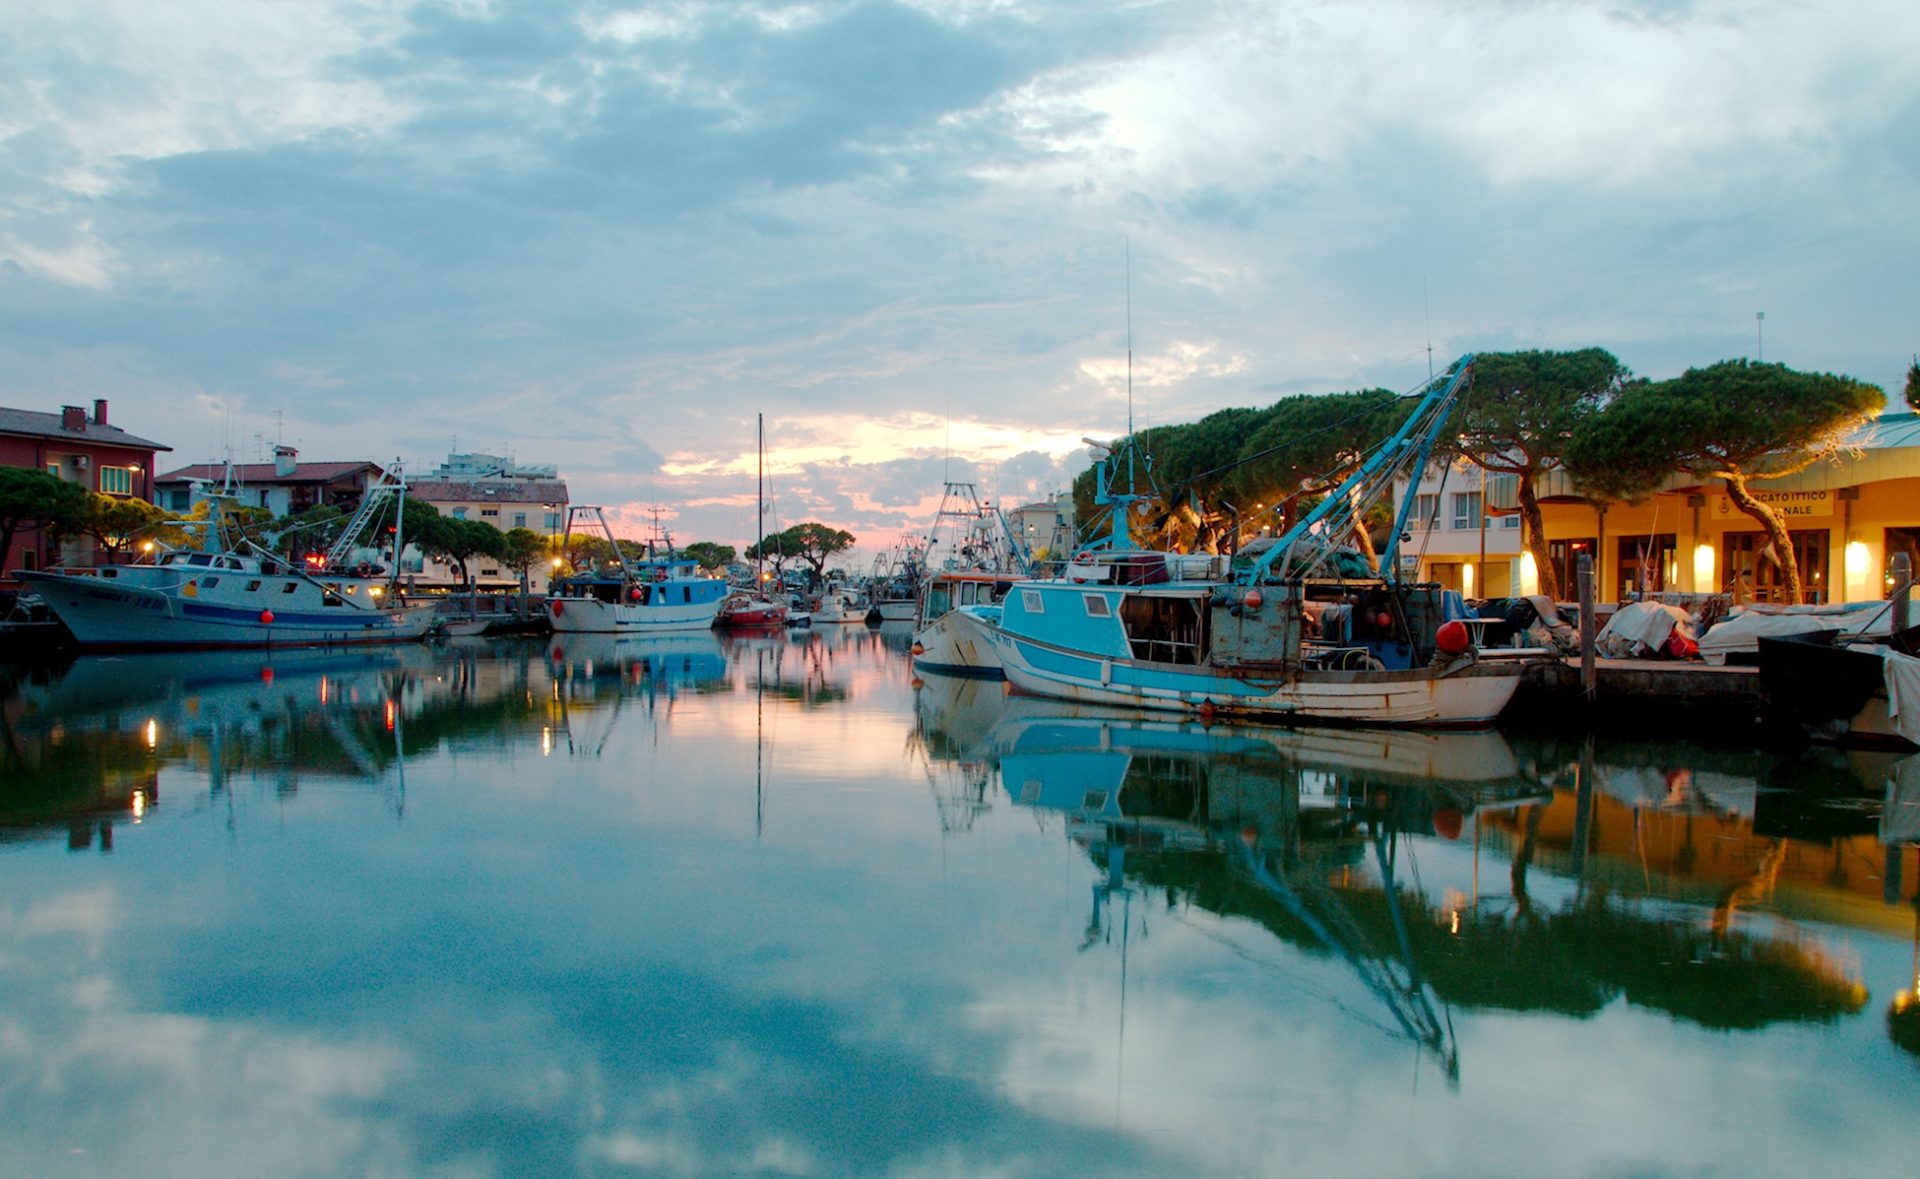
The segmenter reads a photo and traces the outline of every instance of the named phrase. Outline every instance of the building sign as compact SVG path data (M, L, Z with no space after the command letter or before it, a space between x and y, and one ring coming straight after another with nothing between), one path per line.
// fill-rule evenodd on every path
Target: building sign
M1831 517L1834 513L1834 493L1831 489L1815 491L1773 491L1749 490L1752 497L1789 520L1816 517ZM1713 496L1712 515L1717 520L1728 520L1736 517L1747 518L1726 494Z

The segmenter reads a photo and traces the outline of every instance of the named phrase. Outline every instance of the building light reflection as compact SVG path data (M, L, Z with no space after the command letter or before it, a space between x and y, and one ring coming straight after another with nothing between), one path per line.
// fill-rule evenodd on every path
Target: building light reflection
M146 806L146 797L143 790L134 790L131 799L131 809L134 820L137 824L142 821Z
M551 755L553 744L553 734L550 726L543 726L541 732L541 751L543 757Z
M157 749L158 736L157 719L150 718L146 723L144 732L145 742L149 750Z

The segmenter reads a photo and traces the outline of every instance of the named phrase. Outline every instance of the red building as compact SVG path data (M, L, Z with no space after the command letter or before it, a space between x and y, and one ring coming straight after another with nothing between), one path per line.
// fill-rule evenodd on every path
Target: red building
M91 416L83 407L67 406L55 413L0 407L0 466L39 469L102 494L150 500L155 454L172 448L131 434L108 423L108 401L95 399ZM61 562L59 550L47 537L37 532L16 534L0 580L8 580L16 568L36 569Z

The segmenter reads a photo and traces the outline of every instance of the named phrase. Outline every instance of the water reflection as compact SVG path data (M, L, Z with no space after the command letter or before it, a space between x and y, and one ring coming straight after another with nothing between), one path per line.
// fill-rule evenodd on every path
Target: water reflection
M1904 1163L1903 1114L1920 1088L1914 991L1920 765L1821 755L1786 760L1695 745L1191 725L1009 697L992 682L914 677L886 629L841 627L800 634L644 642L477 642L375 652L141 657L23 673L1 692L0 885L0 1153L25 1173L210 1173L236 1140L258 1173L1262 1174L1509 1174L1564 1148L1567 1174L1752 1173L1808 1169L1837 1156L1872 1174Z
M1509 739L1503 735L1210 728L988 694L971 685L930 682L920 695L917 731L930 764L949 772L940 815L990 805L982 784L997 773L1008 801L1060 814L1064 831L1099 870L1093 931L1113 898L1146 889L1169 908L1189 905L1258 922L1286 944L1341 956L1407 1035L1450 1061L1452 1050L1427 1004L1592 1016L1617 999L1714 1029L1758 1028L1781 1021L1829 1022L1862 1010L1869 994L1850 955L1804 922L1840 920L1880 929L1913 925L1917 906L1901 899L1902 865L1915 839L1920 757L1896 767L1884 804L1875 794L1891 759L1826 750L1783 760L1764 753L1678 744ZM1463 842L1471 848L1467 880L1439 884L1398 870L1401 856ZM1898 1039L1918 1016L1908 988L1888 1016Z

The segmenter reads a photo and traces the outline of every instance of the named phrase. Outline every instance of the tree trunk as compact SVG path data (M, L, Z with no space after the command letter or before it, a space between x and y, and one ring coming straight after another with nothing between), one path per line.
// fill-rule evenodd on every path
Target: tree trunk
M1791 539L1783 521L1778 513L1754 497L1748 490L1746 477L1738 472L1723 472L1721 476L1727 488L1730 499L1743 512L1758 522L1768 537L1781 566L1789 606L1801 603L1801 583Z
M1551 600L1559 601L1561 587L1550 559L1548 546L1544 533L1543 515L1530 477L1522 473L1518 479L1518 502L1522 516L1525 548L1534 556L1540 593Z

